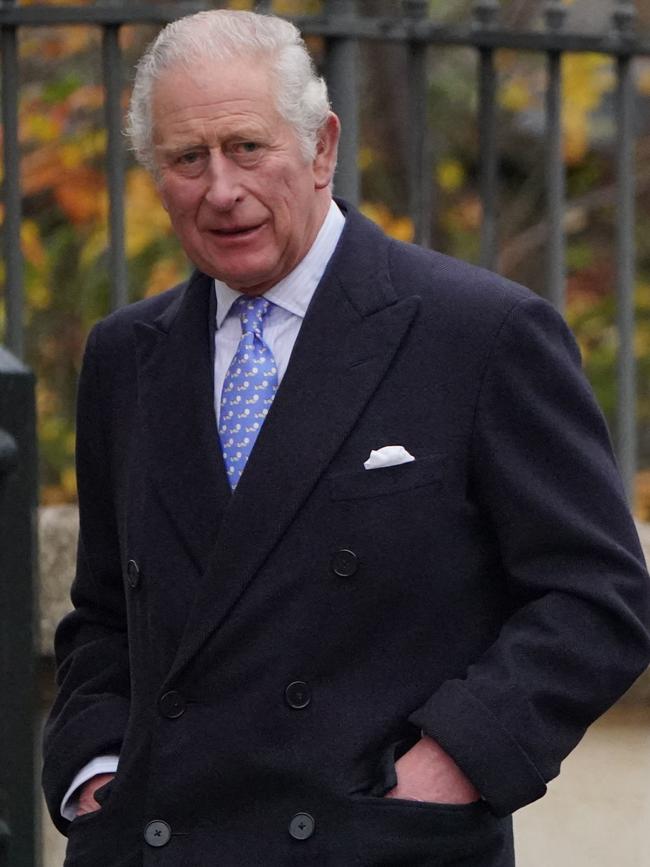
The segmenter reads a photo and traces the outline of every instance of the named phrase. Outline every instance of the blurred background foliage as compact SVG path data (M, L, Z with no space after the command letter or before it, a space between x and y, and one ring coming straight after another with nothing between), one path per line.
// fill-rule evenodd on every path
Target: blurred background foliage
M27 318L27 361L36 371L43 503L74 501L74 407L76 382L86 335L93 322L108 312L107 205L104 165L106 134L103 121L99 31L93 27L26 28L21 31L20 131L24 201L22 244L26 268ZM614 433L616 381L615 277L614 76L612 61L601 55L570 55L563 61L564 141L568 191L566 222L568 245L567 316L581 346L587 371ZM545 64L543 56L502 51L497 56L499 87L500 198L499 202L500 272L544 293L544 118ZM438 249L475 262L478 258L481 209L478 193L478 151L476 55L466 48L438 48L430 50L429 105L434 159L430 172L434 210L431 244ZM407 114L408 70L404 47L376 42L362 46L363 89L359 165L362 175L362 210L390 234L408 242L414 236L407 202L408 121ZM126 238L131 300L161 292L185 277L190 267L172 233L150 177L128 155L126 179ZM638 218L637 357L639 365L638 412L642 467L650 466L650 246L648 197L650 189L650 128L642 111L638 125ZM126 108L133 63L157 31L150 26L122 28ZM503 23L517 28L539 25L540 4L534 0L502 2ZM468 21L471 0L430 0L431 17L445 23ZM272 9L279 14L311 14L319 11L319 0L277 0ZM650 63L640 59L636 65L640 105L646 107L650 94ZM395 14L395 0L359 0L361 14ZM640 472L638 513L650 518L647 472ZM317 62L322 62L324 46L318 38L308 40ZM230 0L231 8L254 8L248 0ZM650 12L640 7L641 27L650 23ZM50 0L50 5L65 5L63 0ZM0 261L0 286L5 285Z

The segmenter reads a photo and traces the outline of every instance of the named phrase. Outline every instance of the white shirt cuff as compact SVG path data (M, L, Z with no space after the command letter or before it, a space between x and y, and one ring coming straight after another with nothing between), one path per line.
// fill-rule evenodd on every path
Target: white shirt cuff
M62 817L71 821L75 819L78 799L74 796L79 788L87 781L98 774L116 773L119 760L119 755L105 755L94 758L78 772L64 796L60 810Z

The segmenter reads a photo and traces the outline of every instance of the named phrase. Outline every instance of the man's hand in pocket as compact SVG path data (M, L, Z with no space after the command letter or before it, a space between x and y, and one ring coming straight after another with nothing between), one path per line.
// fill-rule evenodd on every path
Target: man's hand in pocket
M480 794L451 757L430 737L423 735L420 741L400 758L396 763L397 784L384 797L446 804L466 804L480 800Z
M96 791L111 780L116 775L112 774L99 774L94 776L83 784L79 791L79 796L76 808L76 817L101 810L101 805L96 801L94 796Z

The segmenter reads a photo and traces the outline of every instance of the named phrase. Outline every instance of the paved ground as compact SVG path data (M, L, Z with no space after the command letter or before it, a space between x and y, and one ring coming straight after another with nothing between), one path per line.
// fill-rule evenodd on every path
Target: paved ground
M650 867L650 704L630 707L624 704L614 708L591 728L582 742L564 763L560 777L552 782L545 797L516 814L518 864L522 867Z

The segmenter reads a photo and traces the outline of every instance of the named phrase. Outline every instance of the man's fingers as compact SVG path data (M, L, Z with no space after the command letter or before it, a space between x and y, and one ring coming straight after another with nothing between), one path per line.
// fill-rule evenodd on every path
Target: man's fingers
M76 817L97 811L102 808L95 798L95 792L104 785L114 778L114 774L100 774L93 777L84 783L80 790L76 808Z
M396 762L397 785L387 793L385 797L417 801L454 804L468 804L480 799L480 794L451 757L433 740L425 735L416 745Z

